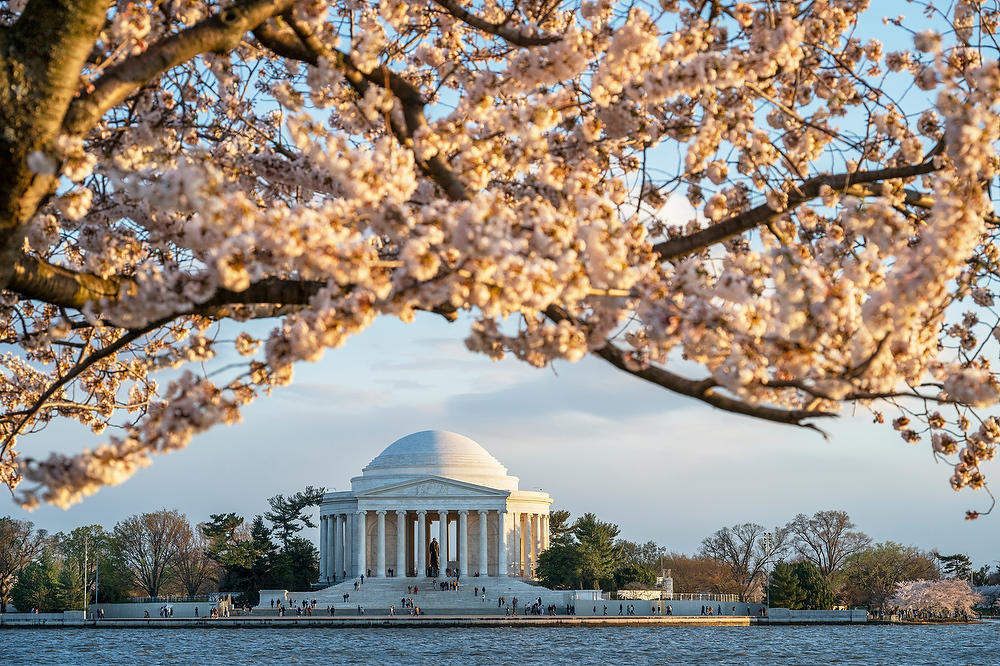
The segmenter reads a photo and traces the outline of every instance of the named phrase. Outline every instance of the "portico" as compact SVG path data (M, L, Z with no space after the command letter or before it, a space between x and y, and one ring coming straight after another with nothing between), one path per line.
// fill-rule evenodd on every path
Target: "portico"
M375 577L418 577L451 575L534 577L539 554L548 547L548 517L552 499L544 492L518 490L518 479L508 475L505 467L476 442L459 434L442 431L422 431L397 440L371 461L351 483L351 491L325 493L320 514L320 581L333 583L363 575ZM431 544L435 539L440 555L439 570L431 570Z

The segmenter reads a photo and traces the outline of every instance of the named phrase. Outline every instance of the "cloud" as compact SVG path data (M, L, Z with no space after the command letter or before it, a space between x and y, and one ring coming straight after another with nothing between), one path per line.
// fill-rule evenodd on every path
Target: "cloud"
M538 374L495 390L459 393L451 396L446 400L446 411L453 414L478 413L489 419L496 418L505 423L511 423L511 415L516 415L516 420L530 419L544 415L547 420L565 413L584 420L597 418L615 422L645 414L667 412L681 408L686 399L632 378L597 360L588 359L575 364L562 363L557 366L557 375L542 370Z

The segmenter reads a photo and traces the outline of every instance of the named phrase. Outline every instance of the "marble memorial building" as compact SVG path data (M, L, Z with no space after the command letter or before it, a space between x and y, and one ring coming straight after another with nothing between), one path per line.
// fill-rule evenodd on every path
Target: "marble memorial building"
M518 478L508 475L506 468L475 441L459 434L443 431L420 431L397 440L378 455L351 482L351 491L325 493L320 509L320 582L338 582L363 575L375 577L444 575L447 568L463 577L476 575L532 578L538 555L548 547L550 496L543 492L518 490ZM436 558L439 570L431 569Z

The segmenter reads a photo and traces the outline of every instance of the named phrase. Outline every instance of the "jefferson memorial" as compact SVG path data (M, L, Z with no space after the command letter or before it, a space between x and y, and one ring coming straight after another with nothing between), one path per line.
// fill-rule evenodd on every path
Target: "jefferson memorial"
M506 468L479 444L463 435L437 430L416 432L395 441L363 468L361 475L351 479L351 491L325 493L320 509L320 583L337 583L364 575L371 578L443 576L446 572L464 578L469 576L534 578L538 555L548 547L551 497L543 492L518 490L518 478L509 475Z

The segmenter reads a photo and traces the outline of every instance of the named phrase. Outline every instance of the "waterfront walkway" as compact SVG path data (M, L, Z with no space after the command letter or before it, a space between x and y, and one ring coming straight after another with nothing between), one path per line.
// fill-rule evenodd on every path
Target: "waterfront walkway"
M324 627L333 628L400 627L516 627L539 626L579 627L638 626L749 626L757 618L743 617L655 616L576 616L566 615L544 616L513 616L509 617L445 615L400 616L374 615L357 616L341 615L332 616L315 614L311 616L240 616L225 618L119 618L70 622L55 619L41 618L32 622L30 614L15 621L9 615L0 622L0 627L46 627L139 628L213 628L262 627L285 628Z

